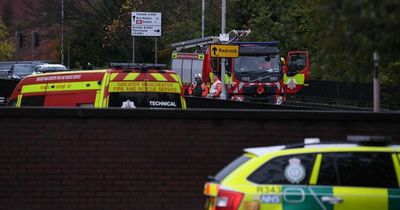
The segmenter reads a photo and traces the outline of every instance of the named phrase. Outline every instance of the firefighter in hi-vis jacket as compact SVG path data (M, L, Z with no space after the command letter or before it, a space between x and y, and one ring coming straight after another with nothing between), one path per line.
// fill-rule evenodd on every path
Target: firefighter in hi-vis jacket
M213 81L214 81L212 85L211 84L210 92L208 96L208 97L213 98L219 98L222 90L222 84L218 77L216 73L214 74L213 75Z
M191 85L188 90L189 95L191 96L202 97L206 97L208 93L208 89L206 85L202 80L202 75L200 74L196 74L194 80L195 78L195 82L191 84Z

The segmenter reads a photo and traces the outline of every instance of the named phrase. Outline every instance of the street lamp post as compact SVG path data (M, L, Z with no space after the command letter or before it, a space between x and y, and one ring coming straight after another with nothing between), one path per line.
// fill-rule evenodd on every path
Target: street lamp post
M201 29L202 38L204 38L205 22L205 0L202 0L202 31Z
M373 80L373 101L374 99L373 106L374 112L380 112L380 85L378 75L379 77L379 62L380 58L378 53L376 50L373 54L374 67Z
M226 94L225 79L225 64L226 60L225 58L221 58L221 76L222 90L220 96L221 99L225 99L227 98ZM226 32L225 33L226 21L226 0L222 0L221 17L221 33L223 36Z
M61 58L61 64L64 64L64 0L61 0L61 52L60 50Z
M224 34L225 34L226 20L226 0L222 0L221 17L221 33Z

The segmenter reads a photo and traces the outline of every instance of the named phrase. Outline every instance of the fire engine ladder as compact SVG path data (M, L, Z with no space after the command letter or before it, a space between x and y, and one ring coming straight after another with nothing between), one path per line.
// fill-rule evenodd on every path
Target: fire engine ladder
M209 36L207 37L194 39L180 42L169 45L173 48L175 48L178 52L184 49L186 49L196 47L201 47L207 45L219 43L223 43L222 42L218 36ZM228 33L230 38L228 42L225 43L230 43L238 40L246 36L250 33L250 30L233 30Z
M175 50L177 51L181 51L181 50L190 48L202 46L211 44L218 43L220 42L219 37L215 36L209 36L207 37L201 38L189 40L171 44L170 46L177 49Z

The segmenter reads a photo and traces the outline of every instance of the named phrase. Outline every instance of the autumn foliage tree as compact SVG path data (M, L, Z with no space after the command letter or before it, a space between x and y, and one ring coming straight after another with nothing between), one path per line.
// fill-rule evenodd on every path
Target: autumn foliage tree
M384 83L400 83L400 40L398 36L400 28L400 3L395 0L356 0L352 1L336 0L309 0L305 1L289 0L228 0L227 5L227 24L226 31L234 29L251 29L252 31L245 41L278 41L282 56L290 50L300 49L310 51L312 64L311 78L316 79L333 80L353 82L371 82L373 65L372 56L373 51L377 51L381 54L380 77ZM90 62L97 66L103 66L114 61L127 62L131 61L132 49L132 38L130 34L130 13L135 11L152 12L162 12L162 36L158 40L160 61L168 64L173 49L169 48L171 43L201 37L201 1L195 0L154 0L150 1L136 0L66 0L66 11L65 23L69 30L67 37L71 44L72 63L79 64ZM205 36L220 34L221 1L206 0L206 19ZM154 38L142 37L136 37L136 62L154 62Z
M0 18L0 61L6 60L10 59L13 55L15 50L15 48L14 44L10 38L9 39L10 35L8 32L7 28L4 24L1 17Z

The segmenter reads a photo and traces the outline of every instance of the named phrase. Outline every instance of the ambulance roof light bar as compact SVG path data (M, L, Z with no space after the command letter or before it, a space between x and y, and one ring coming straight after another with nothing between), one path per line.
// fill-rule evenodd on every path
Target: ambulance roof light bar
M304 139L304 143L305 145L312 144L319 144L320 142L320 138L316 137L312 137L314 138L306 138Z
M392 138L387 136L372 136L354 135L350 135L348 136L347 137L347 141L358 144L368 146L382 146L390 144Z

